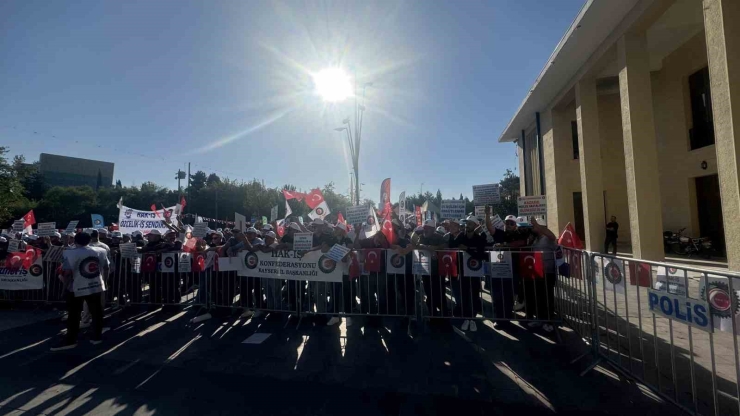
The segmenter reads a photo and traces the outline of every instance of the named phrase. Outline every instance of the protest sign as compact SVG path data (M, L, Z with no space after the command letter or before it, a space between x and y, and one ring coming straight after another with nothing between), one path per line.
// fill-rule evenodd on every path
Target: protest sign
M270 215L270 222L273 222L277 220L278 214L278 205L274 205L276 206L272 207Z
M122 206L119 212L119 231L123 234L130 234L137 231L147 234L153 230L158 230L164 235L169 229L165 224L166 221L170 221L172 225L178 226L179 222L172 214L175 210L174 206L168 208L155 211L147 210L138 210Z
M243 215L235 212L235 227L233 227L240 230L245 233L247 227L246 226L246 217Z
M191 272L192 266L192 257L191 253L182 252L177 255L179 256L178 263L178 271L181 273L187 273Z
M136 243L131 242L133 243L121 243L119 246L120 251L122 259L123 258L134 258L138 256L136 245Z
M351 249L339 244L334 244L328 253L324 255L335 262L340 262L351 250Z
M9 239L7 251L8 253L17 252L19 251L20 240L11 239L10 241Z
M25 226L25 221L23 220L15 220L13 223L12 227L14 232L21 232L24 230Z
M687 292L685 282L687 277L701 278L701 273L697 276L695 273L689 274L690 272L671 267L658 266L657 271L657 277L653 289L666 291L670 294L680 296L687 296Z
M346 223L354 226L355 225L364 223L367 217L368 211L368 206L352 206L346 208Z
M79 222L80 221L74 220L76 221L70 221L70 222L66 228L65 231L65 233L71 233L75 232L77 226Z
M479 185L473 186L473 198L476 205L485 205L498 204L500 201L500 197L499 184L488 184L484 185Z
M58 246L51 246L44 255L43 261L56 263L61 262L63 255L64 247Z
M405 191L400 194L399 198L398 209L398 215L401 222L403 223L405 222L406 214L406 195Z
M262 225L268 224L267 218L266 216L262 216L261 219Z
M440 208L441 218L446 219L460 219L465 217L465 200L442 200Z
M431 256L429 252L416 250L413 252L413 256L412 273L415 275L431 275Z
M319 251L304 253L288 250L277 250L269 253L242 251L239 257L229 260L233 261L239 259L239 267L237 275L244 276L279 279L332 282L341 282L344 268L341 263L335 261ZM223 257L219 261L219 268L223 271L222 264Z
M38 257L32 265L27 269L20 267L15 268L5 267L0 267L0 290L28 290L43 289L44 284L43 280L43 263L41 257ZM6 259L6 264L10 264L10 259ZM22 262L19 257L15 263Z
M539 195L537 196L530 196L518 197L518 215L526 217L533 216L539 216L547 214L547 210L546 195Z
M298 251L307 251L313 249L313 233L310 232L306 233L295 233L294 236L293 250Z
M490 260L489 269L492 278L505 279L510 279L513 277L512 272L512 259L511 252L507 251L492 251L490 254Z
M485 206L475 206L474 213L475 217L476 217L481 220L485 220Z
M41 237L50 236L56 232L55 226L55 222L49 222L45 223L40 223L38 224L38 228L36 234Z
M192 236L198 238L203 238L206 236L208 228L208 223L204 222L199 222L201 223L195 223L194 226L192 233Z
M505 230L505 224L498 214L496 214L492 219L492 225L497 229L501 230Z

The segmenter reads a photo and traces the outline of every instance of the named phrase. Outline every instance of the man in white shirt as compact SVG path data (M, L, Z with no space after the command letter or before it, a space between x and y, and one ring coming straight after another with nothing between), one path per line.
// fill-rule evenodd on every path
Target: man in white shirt
M80 233L75 236L75 248L64 251L63 269L63 280L65 287L68 311L67 334L61 342L50 349L54 351L64 350L76 347L80 323L80 317L84 302L86 302L92 315L93 333L91 343L96 345L102 342L103 314L101 299L106 289L103 276L108 275L110 266L106 252L103 248L89 246L92 237L86 233Z

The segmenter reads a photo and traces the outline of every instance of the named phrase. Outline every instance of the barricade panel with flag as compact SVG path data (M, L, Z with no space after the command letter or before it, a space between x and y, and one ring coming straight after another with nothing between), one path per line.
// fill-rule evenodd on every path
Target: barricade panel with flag
M458 268L457 251L442 251L437 253L437 256L439 264L439 270L441 275L449 277L458 277Z

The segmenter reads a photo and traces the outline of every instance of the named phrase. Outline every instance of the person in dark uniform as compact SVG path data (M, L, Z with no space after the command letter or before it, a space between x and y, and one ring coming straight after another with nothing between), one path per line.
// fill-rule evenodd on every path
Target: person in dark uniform
M609 254L609 247L612 246L613 248L612 254L615 256L617 255L617 244L618 232L619 224L615 221L617 220L615 216L611 216L610 221L606 226L606 237L604 245L604 252Z

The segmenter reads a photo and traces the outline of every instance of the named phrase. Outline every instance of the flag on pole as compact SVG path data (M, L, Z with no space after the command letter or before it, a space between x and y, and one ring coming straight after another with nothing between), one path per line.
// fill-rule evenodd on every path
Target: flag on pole
M95 229L105 228L104 222L104 219L102 215L98 214L91 214L92 226Z
M385 217L386 211L392 210L391 197L391 178L387 178L381 183L380 194L379 211L381 216Z
M331 213L331 212L328 206L325 201L322 201L319 205L314 208L308 215L311 219L315 220L315 219L319 218L323 220L327 215Z
M24 232L30 235L33 233L32 230L32 225L36 224L35 216L33 210L31 210L26 214L24 215L22 219L24 222Z
M579 249L583 249L584 246L580 238L575 231L572 224L569 222L566 226L558 240L558 244L564 247Z
M284 218L288 218L292 213L292 211L287 199L286 199L285 203L286 209L286 213Z
M306 204L312 209L314 209L324 202L324 197L319 188L312 190L306 197Z
M123 205L122 204L122 195L119 199L118 203L117 204L117 208L120 210L121 209Z
M299 201L299 202L303 200L307 195L303 193L295 191L282 190L283 194L286 200L286 201L290 199L295 199Z

